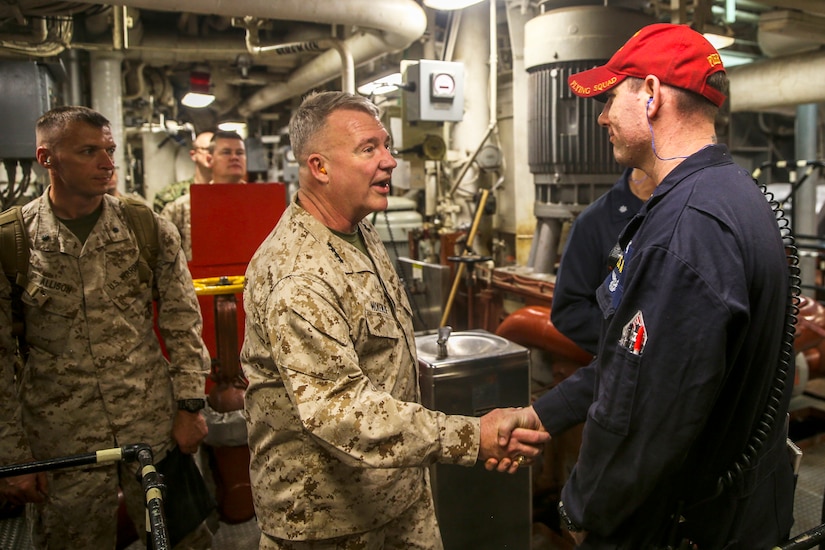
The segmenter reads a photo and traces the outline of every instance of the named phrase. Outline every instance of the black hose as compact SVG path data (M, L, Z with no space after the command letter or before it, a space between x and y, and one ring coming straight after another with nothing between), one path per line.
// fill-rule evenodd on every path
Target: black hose
M755 181L770 204L775 214L785 248L788 262L789 276L789 285L785 316L785 323L778 364L771 389L763 412L746 445L745 450L729 469L720 476L717 483L717 496L733 485L745 470L753 466L758 454L764 446L777 421L777 417L784 393L787 377L794 358L793 346L801 293L801 281L797 249L791 227L780 204L766 186Z

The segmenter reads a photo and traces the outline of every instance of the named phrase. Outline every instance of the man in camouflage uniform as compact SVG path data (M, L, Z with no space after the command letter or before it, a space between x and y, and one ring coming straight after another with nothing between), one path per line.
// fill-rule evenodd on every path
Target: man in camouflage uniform
M241 361L249 383L245 400L251 455L251 478L257 518L262 531L261 549L442 549L442 543L435 516L427 466L439 462L470 466L489 457L535 457L547 434L527 430L517 439L498 446L497 424L516 411L496 410L483 417L451 416L420 406L412 314L406 295L374 226L365 219L369 213L386 209L392 170L397 164L389 152L389 136L379 120L377 108L365 98L341 92L327 92L308 97L292 118L289 137L299 165L300 188L281 220L256 253L247 269L245 293L246 329Z
M209 357L200 335L202 322L193 284L180 248L178 233L167 221L158 219L158 252L152 275L158 291L159 328L171 356L168 362L153 331L152 284L142 281L138 242L120 200L105 193L115 168L112 157L115 147L108 119L86 107L59 107L43 115L37 122L37 162L49 171L50 183L43 195L23 207L23 221L31 244L28 283L22 296L28 351L24 360L16 360L17 346L11 327L11 286L5 276L0 281L0 464L15 464L72 455L136 443L149 443L157 461L176 443L184 453L194 453L207 431L202 414L185 410L197 399L202 404ZM26 508L35 548L115 549L119 484L123 490L128 510L140 533L145 525L145 496L135 476L136 464L121 463L60 470L0 480L0 495L15 503L33 503Z
M188 194L190 185L195 184L204 184L210 182L212 177L212 173L209 161L209 146L214 133L206 131L198 134L189 152L190 157L195 165L195 171L193 177L188 179L176 182L168 185L156 193L153 203L154 210L158 213L162 211L165 205L175 200L179 197Z
M233 131L223 131L219 130L213 135L209 147L209 163L212 169L212 179L207 183L246 183L246 154L244 142L240 135ZM181 245L188 261L192 261L191 218L191 196L186 193L165 206L161 212L161 216L169 220L178 228L181 238Z

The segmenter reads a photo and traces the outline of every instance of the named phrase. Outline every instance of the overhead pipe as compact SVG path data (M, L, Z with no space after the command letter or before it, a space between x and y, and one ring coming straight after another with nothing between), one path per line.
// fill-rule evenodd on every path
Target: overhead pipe
M730 106L732 112L762 111L784 107L795 107L799 105L825 102L825 51L820 51L780 57L733 67L728 70L730 85Z
M258 31L259 26L255 23L262 21L248 16L242 20L246 33L246 41L247 51L254 55L258 55L271 52L280 55L286 55L310 51L323 51L332 49L336 50L341 59L342 67L342 91L355 94L355 71L353 57L345 41L334 38L327 38L266 46L260 46Z
M32 36L0 34L0 48L15 53L39 57L50 57L60 55L71 42L73 30L72 20L68 18L56 18L54 30L55 38L48 41L48 23L46 17L31 23L32 31Z
M222 0L187 0L171 3L166 0L113 0L110 4L160 11L188 12L232 17L241 14L268 19L302 21L359 27L365 29L344 41L353 58L354 64L364 63L382 55L404 49L424 34L427 24L426 12L413 0L349 0L345 2L331 2L327 0L236 0L229 2ZM286 82L267 85L238 106L239 115L246 116L301 94L338 76L342 70L341 58L337 53L329 50L292 73Z

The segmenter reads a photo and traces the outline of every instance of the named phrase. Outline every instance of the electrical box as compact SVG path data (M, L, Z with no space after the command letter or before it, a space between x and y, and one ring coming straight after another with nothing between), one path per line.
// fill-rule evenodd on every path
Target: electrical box
M406 117L408 122L427 121L443 122L448 121L461 121L463 117L464 103L464 63L433 60L420 60L416 62L408 62L404 73L405 87L404 98L406 105Z
M0 118L4 125L4 130L0 135L0 159L30 159L35 157L36 146L35 125L38 118L57 104L57 87L49 68L45 65L34 62L22 61L5 61L0 63Z

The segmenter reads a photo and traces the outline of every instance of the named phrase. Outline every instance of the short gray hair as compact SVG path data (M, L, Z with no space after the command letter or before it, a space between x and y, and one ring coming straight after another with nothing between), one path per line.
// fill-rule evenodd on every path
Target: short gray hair
M379 119L380 113L378 107L365 97L355 94L337 91L313 93L307 96L292 116L289 125L289 137L294 156L300 164L304 164L310 152L306 151L318 133L322 131L326 124L327 118L332 112L343 109L364 112Z

